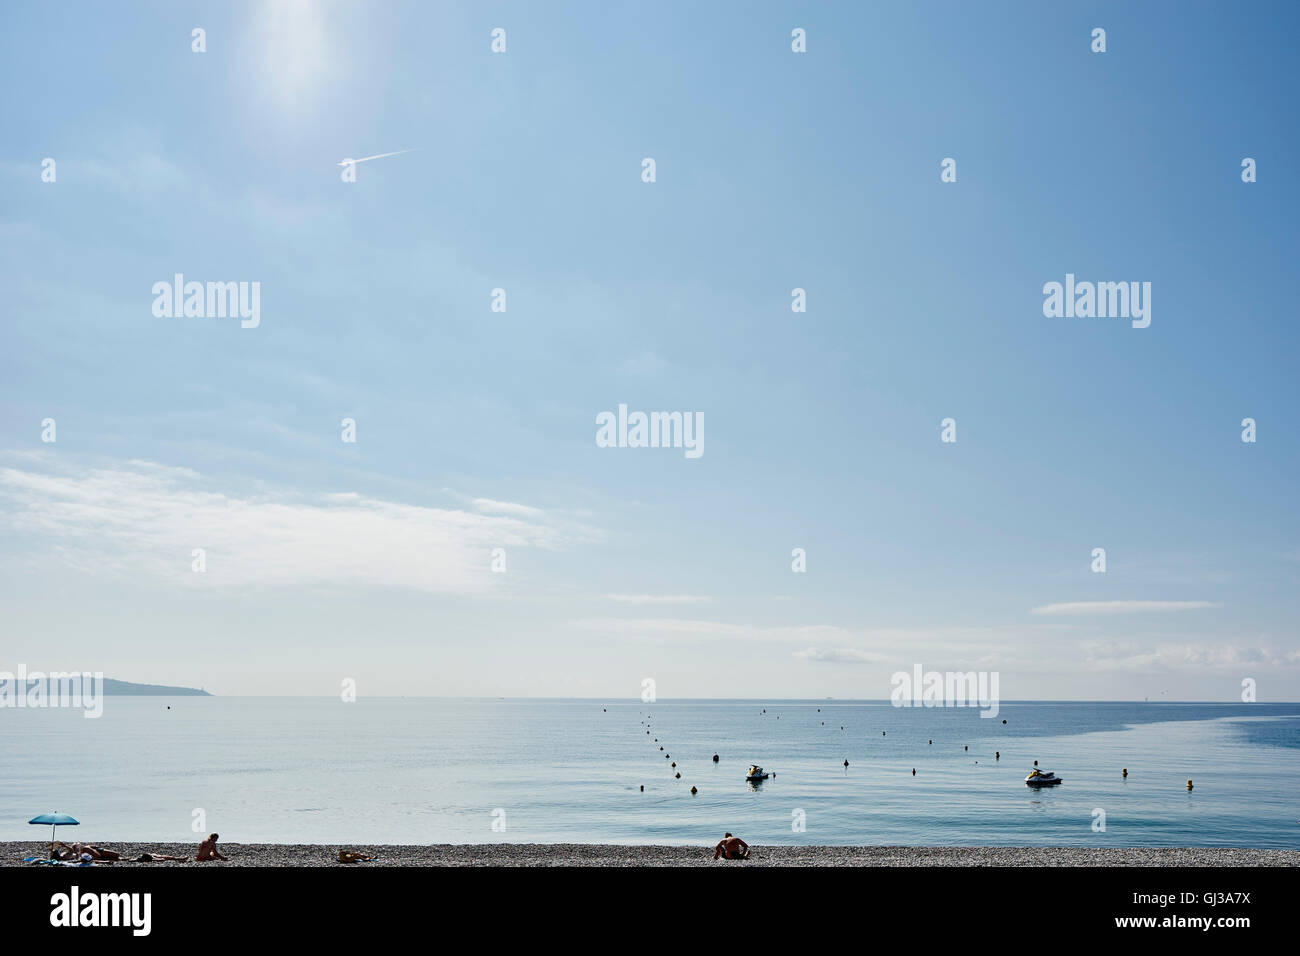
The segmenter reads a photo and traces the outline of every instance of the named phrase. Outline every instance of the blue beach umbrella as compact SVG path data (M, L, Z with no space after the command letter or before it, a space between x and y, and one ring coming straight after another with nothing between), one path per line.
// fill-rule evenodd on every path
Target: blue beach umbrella
M51 833L50 852L52 857L55 828L61 825L79 825L79 821L69 815L56 812L36 816L30 820L28 824L44 824L51 825Z

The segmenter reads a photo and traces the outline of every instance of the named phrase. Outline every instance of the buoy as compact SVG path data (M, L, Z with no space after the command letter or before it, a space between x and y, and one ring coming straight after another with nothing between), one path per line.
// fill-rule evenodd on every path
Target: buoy
M696 787L694 786L693 785L690 791L692 795L694 795L698 792Z
M1122 771L1122 777L1126 778L1128 774L1127 768L1123 768Z
M1186 788L1190 792L1193 788L1193 783L1190 779L1187 781Z
M719 755L715 753L712 758L713 762L718 763L719 761Z

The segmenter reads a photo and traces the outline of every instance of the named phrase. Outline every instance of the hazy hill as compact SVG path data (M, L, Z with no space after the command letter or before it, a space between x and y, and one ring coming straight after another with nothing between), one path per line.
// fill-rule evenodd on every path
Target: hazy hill
M165 696L213 696L204 690L191 688L137 683L105 678L103 682L103 694L108 695Z

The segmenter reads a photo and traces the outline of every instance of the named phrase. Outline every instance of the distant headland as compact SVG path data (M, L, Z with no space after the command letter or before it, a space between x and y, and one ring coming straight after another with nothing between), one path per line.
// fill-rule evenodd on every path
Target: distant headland
M137 683L107 678L103 679L103 691L104 695L159 696L214 696L205 690L183 687Z

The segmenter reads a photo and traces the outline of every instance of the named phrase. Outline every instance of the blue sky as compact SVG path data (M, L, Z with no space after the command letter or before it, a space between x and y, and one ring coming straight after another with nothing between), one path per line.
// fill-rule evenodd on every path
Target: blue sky
M0 356L0 584L4 662L249 693L333 694L347 676L366 694L635 695L649 676L662 696L887 696L897 669L999 670L1004 698L1236 699L1247 677L1266 701L1299 697L1295 263L1295 6L1288 4L515 4L284 4L27 5L10 11L0 50L6 98L0 165L4 351ZM703 413L706 453L595 446L595 416L618 407ZM262 322L153 316L151 287L179 272L194 281L259 281ZM1043 316L1043 283L1079 279L1152 283L1152 323ZM412 150L358 165L356 183L341 182L340 159ZM1092 28L1107 29L1107 52L1090 52ZM1240 441L1242 418L1258 421L1258 442ZM944 157L957 160L957 182L939 182ZM1258 182L1241 182L1242 158L1257 160ZM357 420L356 444L340 441L342 418ZM794 547L807 549L807 573L790 571ZM1107 549L1107 573L1090 571L1094 547ZM957 420L957 443L939 441L945 417ZM191 572L191 549L207 550L207 572ZM807 53L790 51L793 28L807 30ZM793 288L807 290L807 313L790 311ZM492 289L507 290L507 312L490 311ZM490 52L493 28L506 29L506 53ZM506 573L489 570L494 547L506 549ZM42 419L56 419L57 442L41 442ZM206 30L206 53L191 52L192 28ZM642 158L655 158L657 181L641 181ZM41 182L43 158L57 161L57 181Z

